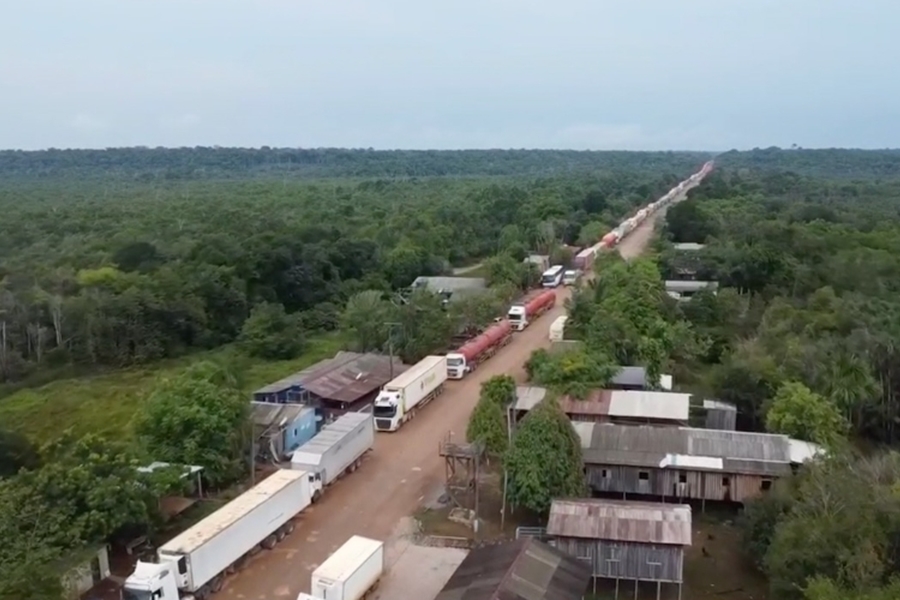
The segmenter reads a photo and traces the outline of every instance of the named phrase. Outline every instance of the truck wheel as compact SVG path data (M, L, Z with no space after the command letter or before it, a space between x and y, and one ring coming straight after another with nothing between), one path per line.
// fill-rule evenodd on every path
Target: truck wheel
M315 503L320 499L322 494L320 490L317 490L313 493L312 498L312 502Z
M284 528L282 527L277 530L276 534L276 538L277 542L281 542L286 536L286 532Z
M289 521L284 527L286 535L290 535L295 529L295 524L293 521Z
M277 542L277 538L275 534L271 534L262 541L261 546L266 549L269 550L273 549Z
M218 576L213 579L210 585L210 592L214 594L219 592L222 588L224 583L224 579L222 576Z

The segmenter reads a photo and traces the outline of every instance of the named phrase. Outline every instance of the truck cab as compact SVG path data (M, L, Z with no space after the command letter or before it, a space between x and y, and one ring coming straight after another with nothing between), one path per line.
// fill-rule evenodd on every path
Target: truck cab
M447 375L449 379L454 379L456 380L463 379L469 370L465 356L459 353L449 353L446 355L447 361Z
M526 306L523 304L513 304L508 311L507 317L513 329L517 331L523 331L528 324Z
M376 398L373 405L373 413L376 429L383 431L394 431L398 429L400 425L401 415L399 409L401 399L399 391L393 390L383 389Z
M563 275L563 285L568 286L575 285L578 281L581 275L581 270L566 270Z
M121 591L121 600L156 600L172 598L176 599L180 598L176 574L181 571L180 578L186 581L187 573L186 557L182 557L173 562L167 562L151 563L138 561L132 574L127 578ZM183 599L192 599L194 596L184 596Z

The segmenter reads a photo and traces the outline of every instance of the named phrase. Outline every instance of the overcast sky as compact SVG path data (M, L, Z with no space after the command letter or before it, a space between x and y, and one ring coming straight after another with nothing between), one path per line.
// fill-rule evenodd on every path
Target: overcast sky
M8 3L0 18L0 148L16 148L198 145L407 148L739 149L774 145L878 147L900 147L900 3L896 0L251 0L30 0Z

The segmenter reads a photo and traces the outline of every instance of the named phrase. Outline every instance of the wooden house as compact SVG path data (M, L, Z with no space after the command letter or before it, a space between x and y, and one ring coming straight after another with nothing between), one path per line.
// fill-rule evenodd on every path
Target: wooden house
M591 427L582 426L578 432L582 440L587 483L594 492L645 496L678 499L688 499L742 502L757 496L770 488L774 480L792 472L791 440L785 435L674 427L627 426L611 424L595 424Z
M553 501L545 534L556 548L590 565L594 577L616 580L616 597L621 579L635 581L635 591L640 581L656 582L658 592L663 583L677 585L680 598L683 579L685 548L691 545L691 508L687 505L592 499L562 499Z

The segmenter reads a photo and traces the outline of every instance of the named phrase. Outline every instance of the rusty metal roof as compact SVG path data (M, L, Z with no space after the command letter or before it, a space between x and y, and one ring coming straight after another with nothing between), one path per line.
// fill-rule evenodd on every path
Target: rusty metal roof
M689 505L668 504L597 499L563 499L553 501L546 530L548 535L560 537L572 537L599 540L612 540L626 542L688 546L692 544L691 521L691 509Z
M615 418L648 419L686 423L689 417L690 394L666 392L610 390L593 390L585 399L578 399L567 396L559 397L558 402L564 413L568 415L597 416L607 416ZM515 409L526 411L531 409L546 396L546 389L533 387L518 387Z
M377 354L361 354L346 352L341 352L343 360L326 368L310 373L303 383L304 388L323 399L351 403L374 391L390 381L392 377L389 357ZM393 377L405 372L408 368L397 357L394 357Z
M456 570L435 600L581 600L591 579L591 566L534 539L528 539L480 548L471 551Z

